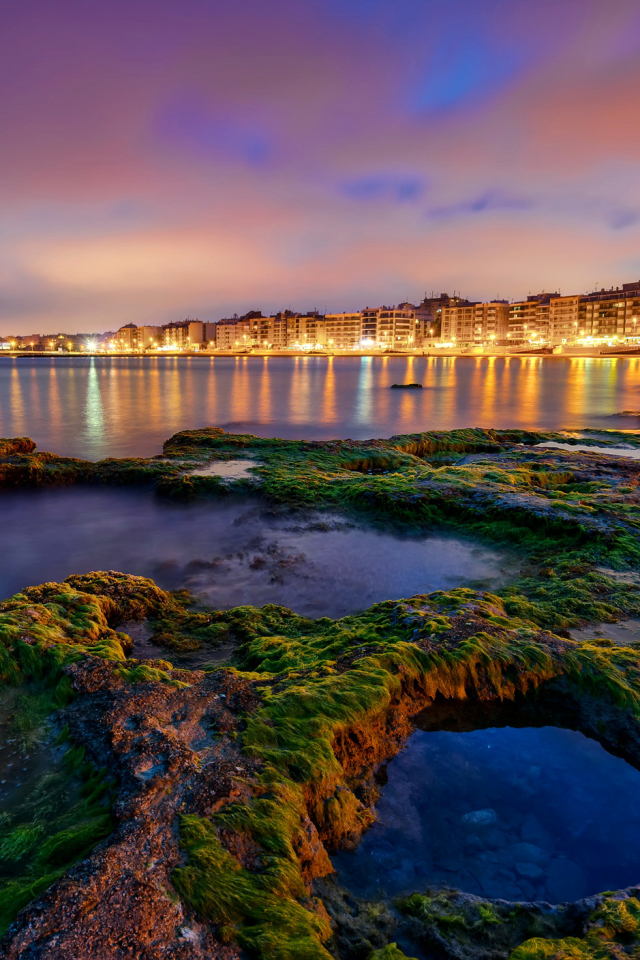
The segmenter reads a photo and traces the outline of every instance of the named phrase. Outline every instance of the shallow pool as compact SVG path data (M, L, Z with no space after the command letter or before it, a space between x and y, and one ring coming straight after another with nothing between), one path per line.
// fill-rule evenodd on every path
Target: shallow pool
M407 748L381 771L383 781L388 776L377 807L378 819L354 853L339 853L332 858L341 882L359 897L395 896L432 887L452 887L490 898L560 902L634 884L640 880L640 772L578 732L552 727L528 728L496 727L468 732L418 731L410 738Z
M304 615L340 617L366 608L375 602L468 584L494 589L515 573L514 557L461 538L424 534L412 536L388 529L379 529L335 515L271 510L257 498L174 503L161 500L148 490L95 487L73 487L61 489L3 493L0 499L0 597L7 597L28 585L61 580L73 573L112 569L151 577L166 589L185 588L220 610L243 604L281 603Z

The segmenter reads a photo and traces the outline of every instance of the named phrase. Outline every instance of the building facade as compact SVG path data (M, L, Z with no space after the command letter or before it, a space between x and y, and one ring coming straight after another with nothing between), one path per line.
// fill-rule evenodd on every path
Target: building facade
M639 334L638 327L640 320L640 280L638 282L623 284L622 288L607 291L603 290L582 296L578 308L577 325L578 335L597 339L632 338Z
M344 350L357 349L363 338L363 314L358 313L325 314L325 345L330 349Z
M493 301L487 303L467 302L442 306L442 326L441 341L467 345L478 345L488 342L500 343L507 340L509 321L509 304L505 301Z

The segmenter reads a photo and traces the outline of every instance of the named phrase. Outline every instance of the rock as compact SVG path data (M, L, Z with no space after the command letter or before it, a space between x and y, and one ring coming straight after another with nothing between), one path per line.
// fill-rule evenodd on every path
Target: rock
M509 841L506 834L501 830L495 827L491 827L484 832L484 841L487 847L497 849L506 847Z
M486 826L494 824L497 822L497 815L495 810L491 808L487 808L470 812L462 816L462 822L467 825L472 826Z
M484 895L490 898L517 901L521 900L521 889L514 884L503 880L494 880L483 883L483 891Z
M534 815L530 815L526 817L521 829L520 834L522 841L538 845L544 848L552 846L551 836Z
M479 850L484 849L485 845L483 841L479 835L475 834L469 834L466 838L466 842L467 846L473 849Z
M546 870L547 877L546 882L547 891L551 902L559 902L575 900L587 896L589 892L586 875L580 866L572 861L558 858L551 861Z
M448 872L459 872L462 868L462 863L461 859L456 857L453 855L445 855L443 856L439 856L436 861L436 866Z
M512 846L510 850L516 862L525 862L542 865L546 864L550 859L550 855L547 851L540 847L530 843L521 842Z
M515 867L517 873L522 877L532 880L540 879L544 874L543 869L537 864L529 862L516 862Z
M519 879L519 885L521 890L524 897L527 901L531 901L535 900L536 895L534 886L526 879Z

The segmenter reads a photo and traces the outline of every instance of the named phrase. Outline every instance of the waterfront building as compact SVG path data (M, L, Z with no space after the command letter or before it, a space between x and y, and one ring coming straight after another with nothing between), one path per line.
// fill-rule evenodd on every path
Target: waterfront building
M375 347L385 350L406 349L415 347L417 343L417 329L420 325L416 323L415 308L412 304L406 302L396 307L384 306L377 308L366 308L362 313L360 347Z
M360 345L363 338L363 319L364 313L357 313L346 313L326 314L324 320L325 329L324 333L326 346L331 349L344 350L357 349Z
M251 347L252 341L251 321L242 319L234 319L230 321L222 321L217 325L216 338L216 347L220 350L230 350L247 349Z
M485 303L467 301L442 307L442 327L441 338L442 342L454 342L461 345L478 345L488 342L499 342L507 340L509 317L509 302L497 300Z
M138 328L137 342L139 350L158 349L161 345L163 341L163 328L160 326L154 326L146 325Z
M517 301L509 305L509 312L507 338L514 344L525 343L538 340L547 342L549 338L549 319L551 298L558 295L542 293L537 295L527 297L526 301Z
M176 321L163 326L163 342L162 347L167 350L185 350L189 348L189 321Z
M117 350L132 351L138 351L138 329L136 324L130 323L120 328L117 332L115 344Z
M575 294L570 296L555 296L550 300L549 311L549 338L552 344L556 345L574 339L578 334L578 323L580 296Z
M204 323L198 320L190 321L188 325L188 338L189 348L192 350L198 350L204 348Z
M638 336L637 326L640 319L640 281L623 284L621 288L607 291L603 289L580 297L577 319L577 333L579 337L592 337L596 339L612 339L616 337L620 339Z
M435 337L439 337L441 333L442 313L443 308L451 306L467 305L471 302L461 297L451 296L445 292L436 296L432 293L430 297L425 296L419 305L414 308L416 320L423 323L423 342L429 342Z
M289 314L286 318L286 344L288 349L304 348L311 349L324 344L325 332L325 318L316 312L304 314Z

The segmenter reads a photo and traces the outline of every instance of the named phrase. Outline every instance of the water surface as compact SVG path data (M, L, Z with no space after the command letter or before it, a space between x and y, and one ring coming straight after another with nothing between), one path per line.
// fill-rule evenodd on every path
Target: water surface
M561 902L640 882L640 772L578 732L553 727L523 728L502 727L463 732L415 732L405 751L387 765L388 784L384 787L377 808L379 818L354 853L342 853L332 857L340 881L360 897L392 896L428 888L452 887L491 898Z
M640 410L640 357L615 358L519 357L501 358L465 357L299 357L63 358L0 358L0 436L31 436L42 449L92 459L114 456L158 454L164 440L178 430L214 425L265 436L323 439L337 437L364 439L425 430L479 426L553 429L595 427L638 429L638 416L613 416L621 411ZM394 382L422 382L425 389L410 391L389 389Z
M0 597L7 597L24 587L92 570L111 569L152 577L162 588L186 588L219 610L243 604L281 603L304 615L338 617L367 608L375 602L469 584L494 589L507 578L503 566L513 572L513 557L460 538L424 534L411 536L388 528L374 528L333 514L271 510L256 498L178 504L160 500L147 490L76 486L72 488L4 493L0 499Z

